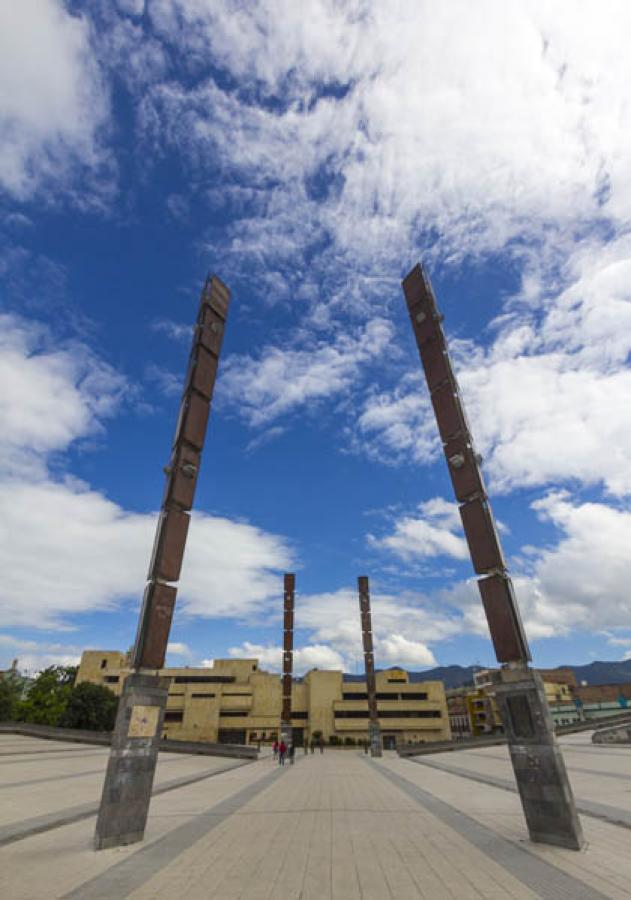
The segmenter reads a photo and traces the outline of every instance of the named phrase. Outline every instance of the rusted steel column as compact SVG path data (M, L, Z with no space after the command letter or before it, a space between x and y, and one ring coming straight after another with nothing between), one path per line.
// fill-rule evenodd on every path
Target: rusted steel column
M541 680L528 666L531 656L479 465L481 460L476 452L444 336L442 321L428 277L418 264L404 279L403 288L435 415L474 570L479 576L478 585L497 659L503 665L496 677L495 691L509 743L511 757L529 831L532 840L578 849L583 845L583 837L565 767L556 739Z
M292 678L293 668L293 644L295 589L295 574L287 572L284 576L284 608L283 631L283 665L282 688L281 727L282 737L286 744L292 740L291 711Z
M151 558L132 658L133 672L126 679L120 702L95 833L95 848L102 849L141 841L144 835L168 691L168 680L156 674L164 663L190 519L230 298L229 290L215 275L207 279L202 291L181 404L169 464L165 467L166 485Z
M369 721L369 738L372 757L382 757L382 743L380 725L378 716L372 628L370 603L369 580L367 576L358 576L358 588L363 648L368 701Z

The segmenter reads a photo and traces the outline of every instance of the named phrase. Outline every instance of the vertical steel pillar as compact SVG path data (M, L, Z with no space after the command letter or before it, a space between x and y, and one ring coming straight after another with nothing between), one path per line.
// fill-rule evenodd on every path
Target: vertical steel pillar
M418 264L404 279L403 288L429 391L474 570L479 576L478 585L498 662L503 664L496 676L494 688L508 740L512 763L531 840L580 850L584 840L565 766L556 738L541 679L528 665L531 656L479 466L480 458L476 452L450 359L438 309L428 277Z
M376 685L370 603L369 580L367 576L358 576L358 587L362 637L368 702L369 720L369 740L372 757L382 757L382 741L378 713L376 691Z
M281 730L281 736L287 746L293 741L293 733L291 723L291 704L293 661L293 641L294 619L295 587L295 574L287 573L284 576L284 608L283 631L283 664L282 687Z
M164 663L182 563L193 502L230 298L229 290L216 276L207 279L202 292L170 462L165 469L166 485L157 528L132 659L133 672L126 678L117 716L95 833L95 848L102 849L142 841L147 818L168 691L168 680L156 673Z

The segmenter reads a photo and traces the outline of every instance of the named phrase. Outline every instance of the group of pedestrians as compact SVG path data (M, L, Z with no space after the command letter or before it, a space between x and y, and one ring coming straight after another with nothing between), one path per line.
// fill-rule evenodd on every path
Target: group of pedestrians
M274 761L278 760L279 765L284 766L286 757L289 761L290 765L294 765L295 755L295 746L292 741L287 745L282 738L280 741L274 740L272 747ZM322 736L317 740L312 738L310 744L311 753L314 753L317 745L321 754L324 753L324 742ZM308 753L309 745L305 739L303 746L305 755Z
M289 758L289 763L293 766L295 755L295 747L292 741L287 745L282 738L280 742L275 740L272 746L274 760L278 759L279 765L284 766L285 762L285 758Z

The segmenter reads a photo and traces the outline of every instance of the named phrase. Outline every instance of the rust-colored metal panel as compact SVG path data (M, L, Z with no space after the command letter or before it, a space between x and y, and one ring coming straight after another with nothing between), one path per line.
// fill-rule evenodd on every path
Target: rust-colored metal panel
M500 575L495 575L479 580L478 585L498 662L526 661L532 659L520 618L510 578Z
M485 574L498 569L505 569L506 566L496 533L492 516L488 502L480 499L476 499L466 503L459 508L463 526L475 572L479 574Z
M421 302L429 304L434 314L438 314L437 306L431 285L424 272L421 266L417 264L408 274L403 280L402 285L409 311L417 304Z
M220 352L224 333L224 325L223 321L214 310L209 307L204 307L203 310L202 322L196 327L196 340L209 351L218 356Z
M281 723L289 723L291 716L291 693L293 662L293 640L295 573L285 573L283 581L284 592L283 597L283 608L284 612L283 627L283 675Z
M293 592L295 589L295 573L284 573L284 592Z
M199 452L191 447L184 445L175 451L167 470L168 478L165 493L164 503L173 503L185 510L191 510L193 503L201 456Z
M211 282L210 289L204 293L204 301L207 303L224 318L227 316L228 309L230 302L230 293L226 286L220 280L214 276Z
M444 451L456 498L460 502L464 502L475 494L484 494L484 486L478 463L473 450L462 435L451 439L444 445Z
M449 380L431 394L431 399L441 439L444 443L457 433L465 433L466 423L459 396Z
M189 379L190 386L200 393L208 400L212 399L218 364L218 358L209 352L202 346L198 345L195 353L191 361Z
M422 303L417 305L410 310L410 316L419 351L422 345L428 341L439 339L440 333L438 323L435 319L428 303Z
M402 282L403 289L408 308L410 308L419 302L424 296L424 281L421 268L418 263L405 277Z
M173 507L161 513L154 546L154 551L148 579L156 578L166 581L175 581L179 579L190 518L189 514Z
M134 666L152 669L161 669L164 664L172 618L176 599L177 587L157 582L149 582L145 590L143 606L146 612L146 626L140 648L139 646L140 658L134 661Z
M185 441L201 451L204 443L210 408L208 400L201 396L195 393L191 393L187 399L185 408L183 412L181 428L179 438Z
M449 360L444 351L444 343L439 337L435 340L427 341L420 346L420 354L430 392L434 392L440 384L448 379L452 378L451 368L449 364Z

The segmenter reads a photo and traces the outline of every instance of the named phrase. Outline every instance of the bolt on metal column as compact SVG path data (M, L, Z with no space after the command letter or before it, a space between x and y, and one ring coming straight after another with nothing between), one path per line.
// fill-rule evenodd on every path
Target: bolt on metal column
M95 849L102 849L141 841L144 835L167 699L169 680L156 672L163 667L174 608L193 502L230 298L229 289L215 276L207 278L202 292L170 461L165 469L166 486L160 513L132 658L132 673L126 678L119 706L95 833Z
M382 739L377 706L376 685L370 603L369 580L367 576L358 576L358 587L363 649L367 690L369 718L369 740L372 757L382 757Z
M287 572L284 576L284 605L283 636L283 664L282 687L281 730L281 735L286 745L293 741L293 732L291 724L291 704L293 661L293 640L294 618L295 588L295 574Z
M448 351L439 313L429 279L421 266L416 264L402 284L436 419L474 570L479 576L478 585L497 659L503 665L494 678L494 689L508 740L512 763L531 840L580 850L584 840L565 766L556 738L541 679L528 665L531 656L480 469L481 460L476 451Z

